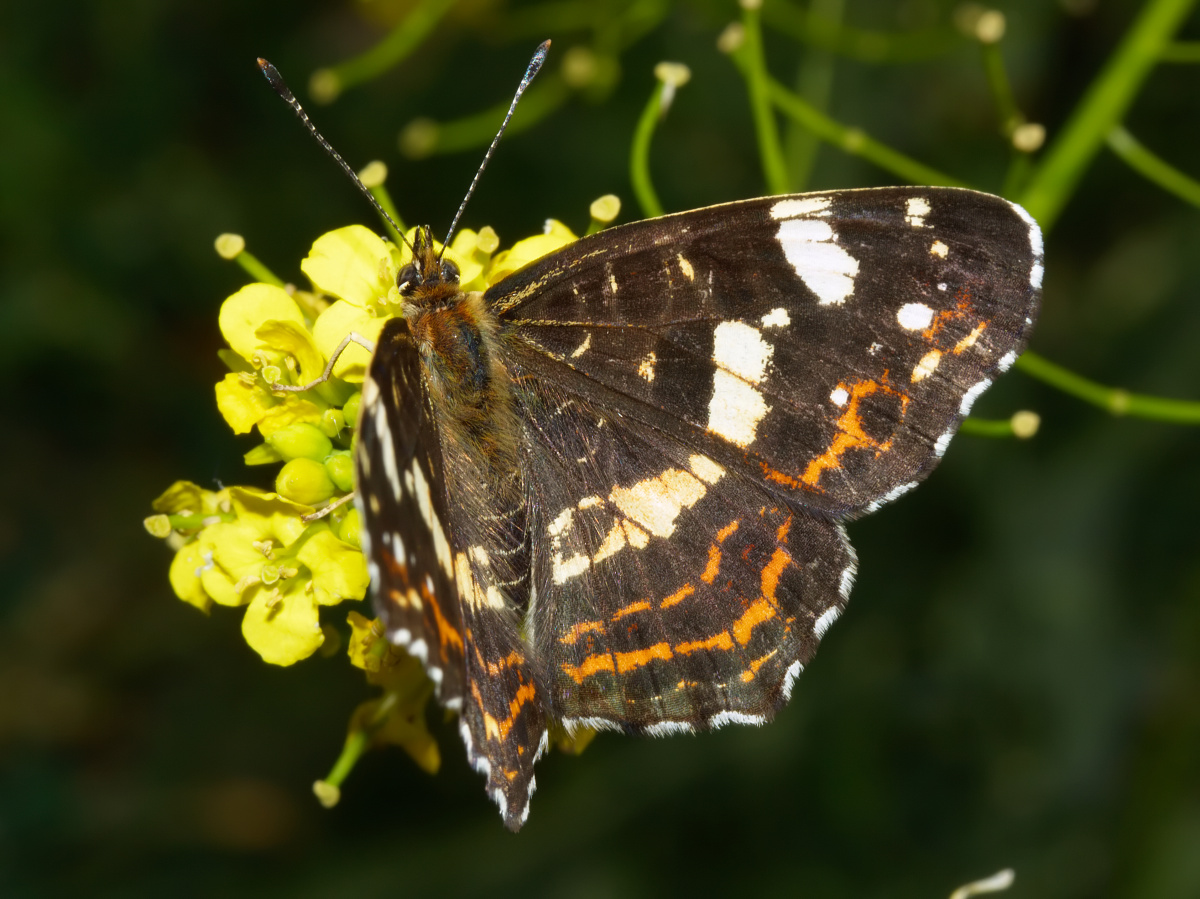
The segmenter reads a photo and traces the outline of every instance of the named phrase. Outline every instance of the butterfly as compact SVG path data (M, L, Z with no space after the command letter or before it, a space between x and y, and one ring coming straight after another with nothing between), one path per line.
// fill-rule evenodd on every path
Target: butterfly
M397 282L403 309L380 332L362 387L356 456L357 502L377 613L391 642L421 660L443 707L456 711L467 754L512 831L527 821L535 764L548 745L548 724L656 735L766 722L787 702L795 680L848 600L857 562L843 525L910 490L934 468L975 400L1019 355L1037 316L1043 267L1041 230L1022 208L996 196L953 187L889 187L749 199L614 227L580 239L478 292L463 292L455 265L438 251L429 228L419 228Z

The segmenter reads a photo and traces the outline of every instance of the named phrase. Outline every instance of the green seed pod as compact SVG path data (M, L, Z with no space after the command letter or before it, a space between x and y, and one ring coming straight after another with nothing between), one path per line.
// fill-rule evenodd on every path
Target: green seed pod
M345 403L342 410L345 422L352 427L356 427L361 399L361 390L353 394Z
M325 469L329 476L340 491L347 492L353 489L354 481L353 469L354 469L353 459L349 451L335 451L325 462Z
M360 525L360 518L357 508L351 508L340 523L338 527L338 535L341 540L353 546L361 548L361 544L359 535Z
M266 442L278 452L285 460L306 459L322 462L328 457L332 449L332 442L317 426L307 423L296 423L279 429L266 438Z
M335 491L335 486L322 463L306 458L297 458L285 464L276 478L276 491L282 496L293 501L307 505L316 505L330 499Z

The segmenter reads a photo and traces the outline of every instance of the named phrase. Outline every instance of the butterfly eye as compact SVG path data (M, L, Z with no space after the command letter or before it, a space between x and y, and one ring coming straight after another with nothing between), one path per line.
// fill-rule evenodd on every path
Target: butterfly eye
M401 294L407 296L417 287L421 285L421 278L416 266L410 263L402 268L397 277L397 287Z
M443 281L451 283L457 283L459 279L460 275L459 269L455 263L449 260L443 260L441 263L441 276Z

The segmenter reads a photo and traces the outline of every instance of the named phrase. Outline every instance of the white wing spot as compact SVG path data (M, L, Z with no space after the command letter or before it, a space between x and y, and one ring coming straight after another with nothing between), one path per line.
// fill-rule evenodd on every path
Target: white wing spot
M936 349L930 351L924 355L913 370L911 377L911 381L915 383L923 380L934 372L939 364L942 356L942 352Z
M777 307L762 317L761 322L764 327L783 327L788 326L791 322L790 317L786 309L781 307Z
M907 330L916 331L923 330L929 326L933 319L934 313L932 308L922 303L907 303L897 311L897 320L900 325Z
M947 245L939 240L933 242L930 248L930 253L943 259L947 258L949 249Z
M688 260L680 253L676 257L681 271L688 280L690 282L694 281L695 277L694 269Z
M791 198L779 201L772 206L770 212L771 217L777 220L789 219L804 216L821 216L829 214L830 198L823 196L807 196L809 197Z
M714 329L713 360L718 367L714 373L713 392L709 406L708 430L744 448L754 441L758 424L770 409L755 386L764 379L773 349L772 345L763 340L760 330L740 322L723 322Z
M653 382L655 375L655 367L657 360L655 352L651 352L639 363L638 374L649 383Z
M777 237L786 258L805 285L816 294L820 305L842 304L853 292L855 279L859 270L859 262L844 249L836 244L833 229L827 222L813 219L791 219L781 222Z
M843 387L838 387L832 391L829 398L832 403L839 407L843 407L849 399L849 393Z
M926 198L918 197L908 198L906 213L906 220L910 226L916 228L925 226L924 217L932 210Z
M422 516L433 537L437 558L448 575L453 575L454 571L453 561L445 533L432 503L429 485L418 463L414 460L410 470L409 487L416 496Z

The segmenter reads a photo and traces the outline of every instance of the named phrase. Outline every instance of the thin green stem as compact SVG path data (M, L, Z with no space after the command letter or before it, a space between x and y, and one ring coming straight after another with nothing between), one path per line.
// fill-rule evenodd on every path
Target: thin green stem
M795 79L795 93L815 108L825 113L832 95L836 56L832 51L813 46L801 55ZM785 122L783 143L792 190L804 190L810 180L822 142L810 131L802 127L793 119L787 118ZM808 13L832 24L840 23L844 13L844 0L812 0ZM769 4L768 9L773 8L774 4Z
M1064 392L1116 415L1126 415L1153 420L1183 424L1200 424L1200 402L1170 399L1134 393L1093 382L1045 359L1027 350L1017 361L1016 365L1027 374Z
M257 281L283 288L285 283L280 279L260 261L248 251L242 250L233 260L253 278Z
M653 186L649 168L649 153L652 137L660 117L665 84L661 81L657 81L650 98L643 110L636 127L631 148L630 163L630 179L634 195L645 217L657 217L663 215L664 210Z
M762 36L760 9L757 3L744 3L743 11L744 42L738 53L742 61L741 70L745 78L756 131L761 163L768 193L781 194L790 192L790 181L771 101Z
M324 782L334 787L339 787L355 766L360 757L369 747L373 736L384 723L395 708L399 700L399 694L394 691L386 691L380 699L371 717L362 727L356 728L348 734L342 750Z
M786 0L771 0L764 5L763 17L768 26L806 44L862 62L880 64L913 62L942 56L961 46L964 40L960 34L950 29L902 34L861 30L849 27L813 8L805 10Z
M1044 231L1049 231L1061 213L1090 163L1114 127L1123 120L1135 96L1181 23L1197 0L1147 0L1140 14L1045 154L1020 199L1021 203L1040 224Z
M1132 168L1149 180L1188 203L1200 207L1200 182L1175 168L1154 154L1138 141L1123 127L1118 125L1109 134L1107 139L1108 147Z
M382 40L361 55L314 74L314 84L323 83L333 88L313 91L327 102L335 98L345 88L371 80L399 63L417 48L454 4L456 0L420 0L407 17Z
M986 76L996 105L1002 131L1006 135L1011 134L1013 128L1023 120L1023 116L1018 109L1007 72L999 42L980 43L981 53Z
M779 83L769 79L768 84L772 103L786 115L791 117L822 139L850 154L867 160L910 183L937 186L968 186L965 182L932 168L885 145L856 128L847 127L821 112ZM740 54L734 54L735 61Z
M390 218L383 218L382 223L396 245L400 247L404 246L404 240L401 232L408 229L400 216L383 182L369 187L369 191Z
M433 155L454 153L488 146L494 136L510 105L509 99L478 112L452 121L437 123L422 118L411 122L400 135L400 148L409 158L423 158ZM521 103L506 133L511 136L531 128L562 106L570 93L561 75L547 72L523 94Z
M985 419L969 417L961 423L960 433L972 436L992 438L1009 438L1014 436L1011 419Z
M1160 53L1160 61L1166 63L1200 63L1200 41L1178 41L1167 44Z

